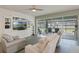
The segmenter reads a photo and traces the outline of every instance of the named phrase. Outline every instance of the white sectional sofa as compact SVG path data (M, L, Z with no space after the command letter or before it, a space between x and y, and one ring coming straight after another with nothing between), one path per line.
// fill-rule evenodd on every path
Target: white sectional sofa
M7 34L3 34L1 40L2 52L11 53L17 52L18 51L24 48L25 48L25 52L28 53L44 53L55 52L55 47L56 49L57 43L58 43L61 36L61 33L57 34L59 33L55 34L57 33L53 34L52 34L48 36L41 38L36 37L38 36L31 36L24 38L20 38L16 36L15 37ZM28 44L30 45L27 45Z
M1 42L2 52L7 53L11 53L18 52L24 48L25 48L26 45L31 44L33 45L34 44L37 42L38 42L39 37L37 37L37 35L25 37L26 38L21 38L17 36L12 36L8 34L3 34L1 38Z
M4 34L1 39L2 51L3 52L11 53L16 52L25 47L26 43L25 39L16 37L16 39L14 36L14 38L11 36L7 34ZM8 38L8 42L7 40Z
M25 46L25 53L54 53L57 45L61 36L61 34L56 33L58 34L54 33L56 34L51 34L51 35L40 39L38 43L34 45L29 45Z

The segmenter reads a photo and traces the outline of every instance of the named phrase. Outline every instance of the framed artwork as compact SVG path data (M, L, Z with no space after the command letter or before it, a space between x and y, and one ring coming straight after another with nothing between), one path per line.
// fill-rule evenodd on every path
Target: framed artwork
M26 30L27 28L27 22L25 18L13 17L13 24L12 22L13 26L13 30Z
M11 25L11 18L5 18L5 29L9 29Z
M5 29L7 29L11 27L9 25L5 25Z

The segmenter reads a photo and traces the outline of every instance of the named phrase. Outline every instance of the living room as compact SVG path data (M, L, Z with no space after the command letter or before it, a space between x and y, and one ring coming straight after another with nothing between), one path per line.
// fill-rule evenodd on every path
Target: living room
M71 52L77 52L78 53L79 51L78 51L79 47L78 47L79 40L78 41L79 37L78 36L79 35L79 31L78 30L79 28L78 28L79 27L78 24L79 24L78 18L79 18L79 6L78 5L75 6L75 5L73 5L71 6L71 5L63 5L61 6L61 5L0 5L0 38L2 38L0 40L1 43L0 43L0 51L1 53L70 53L70 50L71 50ZM62 41L63 39L66 39L66 40L64 40L64 43L59 42ZM76 44L73 43L73 40L74 42L78 42ZM69 44L70 42L72 42L72 44ZM71 50L72 48L75 48L75 49ZM61 43L61 45L58 44ZM43 44L43 45L40 45L40 44ZM66 44L69 44L69 45L66 45ZM59 9L58 7L60 7ZM65 45L64 43L66 43ZM63 45L63 47L61 47ZM74 47L71 46L74 46ZM72 37L74 37L72 38ZM6 41L8 41L6 42ZM13 42L13 41L15 41ZM48 42L50 42L48 43ZM71 47L69 48L69 47ZM54 7L55 7L55 8ZM65 8L64 7L65 7ZM68 25L67 24L68 24ZM69 36L69 37L68 36ZM73 39L74 38L74 39ZM40 43L39 43L40 42ZM69 43L68 43L69 42ZM39 44L38 43L39 43ZM68 47L68 48L67 48ZM66 49L65 48L66 48ZM64 50L63 50L64 49ZM62 50L62 51L61 51Z

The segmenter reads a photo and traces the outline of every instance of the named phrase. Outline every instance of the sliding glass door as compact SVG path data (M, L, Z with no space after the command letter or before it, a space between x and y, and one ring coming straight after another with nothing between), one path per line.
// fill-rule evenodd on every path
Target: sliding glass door
M44 20L39 20L38 23L38 29L37 27L38 34L45 34L46 32L46 21Z
M73 36L75 32L77 27L77 16L63 16L65 17L61 17L49 19L43 20L39 20L37 24L38 24L38 28L37 31L38 29L38 34L42 34L53 33L55 32L55 29L57 29L61 30L65 33L73 34Z

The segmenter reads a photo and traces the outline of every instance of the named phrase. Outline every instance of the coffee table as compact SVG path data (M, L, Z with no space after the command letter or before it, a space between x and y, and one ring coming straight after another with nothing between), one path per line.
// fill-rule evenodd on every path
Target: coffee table
M27 45L30 44L34 45L35 44L39 41L40 37L39 37L36 35L32 36L30 36L25 38L26 40Z

